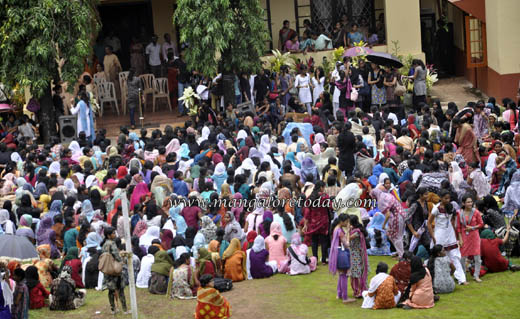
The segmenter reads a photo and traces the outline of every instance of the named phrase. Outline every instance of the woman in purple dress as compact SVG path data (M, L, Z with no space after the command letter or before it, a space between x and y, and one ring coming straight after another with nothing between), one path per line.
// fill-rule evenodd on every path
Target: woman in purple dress
M257 279L266 278L271 276L275 273L277 269L277 265L276 261L268 262L269 254L265 247L264 237L258 235L255 239L254 243L249 253L250 273L252 278Z

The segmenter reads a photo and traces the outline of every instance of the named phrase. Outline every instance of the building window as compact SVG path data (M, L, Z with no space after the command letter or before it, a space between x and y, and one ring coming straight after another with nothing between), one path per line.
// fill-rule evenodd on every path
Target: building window
M384 22L384 9L380 9L376 8L374 0L294 0L294 4L296 21L296 31L300 36L308 28L304 25L306 20L310 20L312 30L318 33L331 34L334 28L336 22L343 22L347 21L347 31L350 31L350 27L354 23L358 24L360 30L367 38L371 35L369 31L374 30L379 35L378 28L382 29L384 35L384 27L380 25ZM378 43L383 43L385 37L381 35ZM383 21L376 21L376 10L379 18Z
M487 54L486 31L485 23L482 22L476 18L471 16L466 16L465 19L466 52L467 63L467 67L470 68L483 67L487 66Z
M261 2L264 10L264 13L263 17L266 24L266 27L268 31L270 36L268 41L266 41L265 51L270 53L273 49L273 39L272 29L271 8L271 0L264 0Z

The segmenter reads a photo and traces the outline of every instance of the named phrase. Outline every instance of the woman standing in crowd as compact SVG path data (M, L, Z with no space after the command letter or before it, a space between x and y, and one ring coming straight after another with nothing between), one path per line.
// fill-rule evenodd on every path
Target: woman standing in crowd
M420 112L419 106L421 102L424 103L426 102L426 96L427 92L426 79L427 71L423 61L418 59L415 59L412 61L413 75L408 78L413 79L414 83L413 88L413 104L416 108L416 112Z
M471 195L467 194L462 197L463 205L457 216L457 231L461 248L461 253L462 257L461 262L463 267L467 267L466 261L468 257L473 257L474 265L475 263L473 276L476 282L481 282L480 275L481 265L482 263L480 253L480 239L479 230L484 226L480 212L473 207L473 200Z

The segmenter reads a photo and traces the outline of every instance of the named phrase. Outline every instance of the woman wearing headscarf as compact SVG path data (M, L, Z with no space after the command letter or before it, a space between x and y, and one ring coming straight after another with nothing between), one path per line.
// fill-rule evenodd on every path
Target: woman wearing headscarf
M16 235L19 236L23 236L27 237L34 245L35 240L35 236L34 232L31 227L32 225L32 216L26 214L22 216L21 215L19 223L19 227L16 231Z
M203 216L200 223L200 227L199 231L204 237L207 245L211 241L217 238L216 233L217 228L209 216Z
M77 247L71 247L67 252L67 254L61 263L60 272L63 270L64 266L69 266L71 269L71 277L74 281L77 288L84 288L82 280L82 264L79 258L79 251Z
M236 238L242 242L244 239L245 235L242 228L239 223L235 218L235 215L231 212L226 212L224 216L225 227L225 231L224 240L231 242L232 239Z
M187 225L184 219L180 214L182 210L183 205L176 205L178 206L171 207L169 210L170 219L175 223L175 228L177 237L178 236L184 236L185 233L187 228Z
M240 248L240 241L235 237L230 243L228 247L224 252L222 258L225 263L224 270L225 268L224 278L230 279L234 282L242 281L247 278L246 261L247 261L246 254Z
M49 298L50 303L49 308L51 311L56 310L60 311L73 310L78 308L83 305L86 295L86 291L82 289L80 290L76 290L75 281L71 277L72 269L68 266L64 266L58 278L54 279L51 285L50 290L51 295Z
M81 248L79 256L81 259L83 264L85 264L85 260L90 256L90 249L93 248L96 250L100 251L101 250L101 246L100 246L103 239L100 235L95 232L89 232L85 240L85 245Z
M154 258L154 262L151 268L151 274L149 288L149 292L153 294L166 294L168 286L168 277L171 269L174 265L173 261L166 251L159 250L155 253Z
M384 192L378 188L374 188L371 192L371 196L377 199L378 207L381 213L385 215L385 219L382 228L387 230L387 235L393 244L399 257L403 255L404 250L403 245L403 238L405 227L405 213L400 202L392 194Z
M227 173L225 165L222 161L216 165L214 173L211 177L212 181L213 180L216 187L218 193L220 194L221 192L221 187L224 182L226 182L228 176Z
M72 153L71 159L76 162L79 163L79 159L82 155L81 147L77 141L73 141L69 144L68 148Z
M163 229L161 232L160 241L161 239L161 245L164 250L167 251L171 248L171 243L173 240L174 239L172 231L171 231L167 229Z
M92 204L89 199L82 201L81 210L81 216L84 216L89 223L92 221L94 214L94 210L92 206Z
M62 209L63 205L61 200L56 200L52 201L49 211L46 215L52 219L56 216L62 214Z
M319 175L318 170L314 162L310 157L306 157L303 161L301 167L300 175L300 179L301 183L306 183L304 182L309 181L313 182L318 180L319 179Z
M390 133L386 133L384 139L385 145L384 143L385 157L391 157L396 156L396 149L395 140L394 136Z
M141 196L145 195L149 193L148 185L144 182L139 182L135 187L132 193L130 203L130 209L133 210L136 204L140 203L141 197Z
M16 228L14 224L10 219L9 212L5 209L0 209L0 227L1 233L4 233L10 235L14 235L16 231Z
M150 226L152 227L148 227L144 235L140 237L139 244L139 245L145 247L143 248L148 249L148 247L152 245L152 241L155 239L159 239L160 235L160 228L156 226Z
M265 210L262 217L262 223L260 224L258 233L263 237L266 238L269 236L272 222L274 217L272 212L269 210Z
M99 258L101 254L102 250L100 245L102 241L102 237L98 233L94 232L90 232L86 238L86 242L85 246L81 249L80 256L82 260L82 266L83 270L82 275L82 280L84 284L87 289L97 288L101 288L102 284L103 274L99 270Z
M300 233L294 233L291 238L291 245L287 249L287 251L289 270L288 274L293 275L308 274L312 271L315 271L317 267L317 258L313 256L309 258L307 255L308 251L308 246L302 243Z
M321 145L322 143L326 143L326 141L323 134L321 133L317 133L314 138L314 145L312 146L312 150L315 155L319 155L321 152Z
M277 266L276 261L269 261L269 253L266 248L263 236L258 235L255 239L253 245L250 250L247 251L247 268L250 275L252 279L258 279L271 277L275 273L277 272Z
M135 236L139 237L143 236L146 232L148 227L145 221L143 220L139 220L141 221L138 221L134 229L133 234Z
M265 240L266 247L269 253L269 261L276 261L277 263L278 271L282 273L286 273L287 267L286 269L288 258L286 255L285 246L287 242L285 238L282 233L281 225L273 221L270 226L270 234Z
M214 277L216 275L215 266L213 263L211 254L206 248L202 247L198 249L198 256L196 260L196 267L195 278L199 279L202 275L208 274Z
M376 212L370 221L367 226L367 230L368 236L370 240L370 249L367 250L367 254L370 256L387 256L391 255L390 248L390 242L388 242L388 238L386 236L386 232L383 228L383 224L385 221L385 215L380 212Z
M412 308L419 309L432 308L434 305L434 296L431 276L428 269L424 266L420 257L414 256L411 260L411 272L409 288L408 287L409 292L408 299L402 304L404 304L403 308L408 309Z
M68 230L64 233L64 242L63 251L66 255L68 251L68 250L72 248L77 248L77 238L79 234L79 233L78 229L74 227Z
M52 226L53 220L48 217L44 217L40 222L38 230L36 236L37 241L37 245L49 244L51 249L49 253L51 258L59 258L60 254L56 246L56 233L52 230Z
M154 256L160 249L155 246L149 246L147 253L141 260L141 266L136 279L136 287L144 289L148 289L151 276L151 267L153 266L155 258Z

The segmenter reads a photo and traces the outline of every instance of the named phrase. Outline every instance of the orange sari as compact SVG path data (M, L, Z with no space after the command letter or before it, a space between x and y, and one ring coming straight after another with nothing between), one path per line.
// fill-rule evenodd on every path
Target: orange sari
M228 248L224 252L222 257L225 261L224 270L224 278L230 279L234 282L242 281L247 278L246 261L246 253L240 250L240 241L236 238L232 239Z
M226 299L220 295L220 294L216 289L212 288L199 288L197 295L197 304L194 316L195 316L195 319L212 319L217 318L222 319L226 319L231 317L231 307Z

